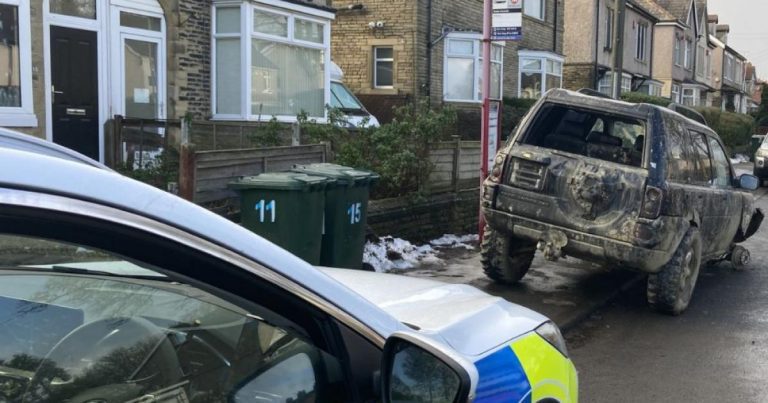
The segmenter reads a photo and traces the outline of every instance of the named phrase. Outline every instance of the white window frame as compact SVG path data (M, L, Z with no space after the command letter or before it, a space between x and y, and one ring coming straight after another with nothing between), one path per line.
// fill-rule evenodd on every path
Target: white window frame
M683 86L681 96L681 104L688 106L694 106L692 107L698 106L699 94L698 89L693 87L689 87ZM687 99L691 100L690 104L686 104Z
M445 39L444 49L443 82L445 83L447 70L449 59L455 58L468 59L472 59L474 64L473 75L472 79L473 85L472 91L473 97L470 99L465 99L449 98L447 93L445 84L443 85L443 100L447 102L483 103L481 91L482 67L482 35L475 33L450 33ZM471 55L450 53L450 42L453 40L465 41L470 40L473 42L473 50ZM491 59L491 63L500 66L501 72L499 93L503 99L504 68L503 59L504 53L502 49L502 60L498 61ZM492 47L495 46L504 48L504 42L492 42Z
M546 6L547 0L524 0L523 5L523 10L524 14L528 16L542 21L546 21ZM538 4L538 15L531 14L526 6L529 4L534 3L534 2Z
M542 95L552 88L548 88L546 79L547 75L553 75L560 78L560 84L557 88L562 88L563 78L563 69L564 59L563 57L552 53L541 51L532 51L522 50L518 52L518 59L519 63L518 70L518 85L517 96L518 98L522 96L522 73L541 73L541 93ZM530 60L533 59L539 59L541 63L541 70L525 69L523 68L525 60ZM560 64L560 74L551 73L547 71L547 62L554 62Z
M612 96L613 92L613 75L612 71L607 71L598 83L598 91L608 96ZM627 73L622 73L621 94L633 91L632 90L632 75Z
M671 101L678 104L681 103L681 97L680 99L681 91L681 86L677 84L672 84L671 87Z
M18 107L0 107L0 126L17 127L38 127L38 122L37 117L34 112L34 104L32 84L31 39L31 31L30 0L0 0L0 4L14 6L18 8L19 23L18 29L19 41L19 80L21 96L21 105Z
M380 46L373 46L373 88L380 89L394 89L395 73L394 68L395 64L394 57L395 53L394 46L388 45L384 45ZM393 67L392 76L392 84L388 85L378 85L378 78L377 74L379 62L391 62ZM379 49L392 49L392 57L386 58L379 58L377 51Z
M640 22L637 24L636 35L636 51L635 58L640 61L645 62L647 54L647 42L649 25L644 22Z
M212 120L227 120L262 121L271 119L272 116L261 116L252 113L252 87L251 77L252 43L253 39L265 40L300 47L322 50L324 62L324 97L323 116L309 116L320 123L328 123L328 113L325 106L330 104L330 81L331 63L330 34L331 22L335 17L333 13L309 7L277 0L262 0L257 4L244 0L213 0L211 8L211 44L211 109L213 113ZM216 39L223 37L239 37L241 41L241 81L243 90L241 94L241 114L219 114L216 110ZM258 33L253 30L253 14L256 10L274 14L284 15L288 17L287 37ZM241 10L241 32L237 34L216 34L216 21L215 14L218 7L229 8L239 6ZM323 25L323 44L294 38L295 32L294 27L296 18ZM293 123L297 121L297 115L274 115L279 122Z

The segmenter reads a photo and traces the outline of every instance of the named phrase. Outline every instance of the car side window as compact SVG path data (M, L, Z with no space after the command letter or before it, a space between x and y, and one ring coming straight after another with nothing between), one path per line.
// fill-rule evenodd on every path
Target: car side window
M728 159L722 147L716 139L709 137L709 144L712 156L714 177L713 180L713 184L720 188L729 188L732 182L731 171Z
M706 184L711 185L713 177L712 167L710 155L705 135L691 130L690 135L692 142L692 147L694 151L696 167L696 174L694 178L694 181L699 184Z
M665 121L668 133L667 140L667 163L668 179L678 182L687 183L693 180L694 170L694 164L689 156L689 148L686 141L684 125L673 119L669 118Z
M128 258L124 254L97 249L87 244L6 233L0 235L0 328L0 401L62 402L67 401L135 401L151 394L159 401L198 402L290 402L349 401L341 360L320 346L315 332L268 308L253 304L246 310L196 286L174 280L161 273L157 266Z

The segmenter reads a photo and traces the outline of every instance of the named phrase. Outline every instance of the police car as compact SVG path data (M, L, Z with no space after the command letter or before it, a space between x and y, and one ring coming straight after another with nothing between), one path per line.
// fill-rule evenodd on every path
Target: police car
M577 402L577 376L558 328L541 315L465 285L455 285L391 275L336 269L316 268L237 225L184 200L122 176L74 152L33 138L2 130L0 142L0 401L9 402L408 402Z

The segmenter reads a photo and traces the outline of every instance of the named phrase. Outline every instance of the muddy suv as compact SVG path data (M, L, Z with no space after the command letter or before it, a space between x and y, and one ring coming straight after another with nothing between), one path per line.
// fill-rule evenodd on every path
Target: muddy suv
M609 266L617 266L648 273L647 300L654 309L678 315L688 306L702 263L730 259L735 265L745 265L749 259L749 252L736 244L745 240L757 231L763 216L749 191L757 188L758 179L751 175L735 176L719 136L706 126L703 118L692 110L629 103L563 90L554 90L545 95L529 112L496 157L491 174L484 184L482 205L487 224L482 244L482 260L485 273L499 283L515 283L525 276L538 249L549 261L570 256Z

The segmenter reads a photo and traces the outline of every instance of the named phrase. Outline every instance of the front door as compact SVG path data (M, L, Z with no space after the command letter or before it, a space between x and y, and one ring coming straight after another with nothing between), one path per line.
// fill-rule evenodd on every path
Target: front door
M95 159L99 160L99 125L97 47L97 33L93 31L51 26L50 31L51 55L52 109L52 125L53 141Z

